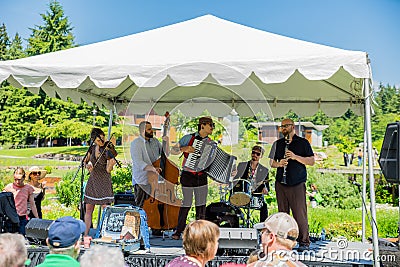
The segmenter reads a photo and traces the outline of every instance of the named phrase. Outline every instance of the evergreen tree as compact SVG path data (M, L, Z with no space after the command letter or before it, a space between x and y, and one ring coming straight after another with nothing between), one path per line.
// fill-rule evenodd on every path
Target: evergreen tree
M7 52L8 47L10 43L9 38L7 33L5 24L3 23L0 27L0 61L3 60L5 60Z
M379 89L375 96L375 99L378 106L378 110L379 110L384 114L396 113L400 113L400 91L394 86L389 86L391 85L384 86L380 83L379 88Z
M27 57L23 49L22 42L22 40L18 33L16 33L15 37L12 41L6 54L6 60L10 60L15 59Z
M36 25L35 28L29 28L33 31L28 41L27 54L31 56L31 55L35 55L47 53L66 49L74 46L74 37L71 31L73 28L68 21L68 17L64 16L64 12L62 7L58 1L52 1L49 5L50 11L47 11L46 14L41 14L42 18L44 22L44 25Z

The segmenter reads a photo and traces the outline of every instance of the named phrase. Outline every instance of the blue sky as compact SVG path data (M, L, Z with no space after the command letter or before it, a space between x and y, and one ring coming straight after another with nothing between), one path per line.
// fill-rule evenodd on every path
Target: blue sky
M82 45L101 41L140 32L209 14L241 24L270 32L294 38L344 49L364 51L368 53L371 60L373 75L375 86L380 83L400 86L400 21L398 17L400 13L400 0L246 0L113 0L59 0L72 25L76 43ZM49 0L0 0L0 22L6 25L8 34L13 38L17 31L23 39L27 39L32 31L28 29L43 24L40 14L45 13L48 9Z

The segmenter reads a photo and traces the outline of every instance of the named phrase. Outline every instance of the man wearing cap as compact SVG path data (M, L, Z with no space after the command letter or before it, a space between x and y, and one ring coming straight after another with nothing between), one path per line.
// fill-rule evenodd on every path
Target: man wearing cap
M308 250L310 245L306 199L306 188L305 183L307 179L307 174L306 165L312 166L315 163L314 154L310 144L305 138L300 137L295 134L293 120L289 119L283 119L280 128L284 137L274 142L269 155L270 161L270 167L277 168L276 177L275 188L278 207L278 212L285 212L289 214L290 209L299 227L299 235L298 240L299 244L298 251Z
M79 262L76 259L78 258L80 250L80 239L86 228L85 224L80 220L78 220L70 216L66 216L56 220L50 225L48 233L48 237L46 240L48 246L50 250L50 254L47 254L43 263L36 266L40 267L76 267L80 266Z
M183 199L178 216L178 223L176 231L172 236L173 239L179 239L184 229L185 229L187 216L192 204L193 193L195 197L196 213L196 219L205 219L207 194L208 194L207 174L203 171L196 172L186 167L184 167L180 177L180 182L182 186ZM176 146L171 149L171 153L175 155L183 153L184 158L182 166L184 166L189 154L195 152L195 148L192 146L195 140L209 141L211 139L207 136L213 133L214 126L215 126L211 117L200 117L198 124L198 131L192 134L188 134L182 137Z
M268 169L264 166L259 163L264 153L264 149L260 146L256 145L252 148L251 156L251 160L249 161L239 163L237 169L237 173L233 181L233 188L243 186L239 183L235 184L235 180L238 182L238 179L242 179L250 182L251 187L251 191L253 199L257 199L260 210L260 222L265 221L268 216L268 211L267 204L265 203L263 195L268 193L270 188L268 181Z
M283 212L279 212L268 217L265 221L254 225L254 228L261 231L261 243L264 256L256 262L247 266L257 267L266 266L288 266L292 267L297 266L307 266L291 257L296 254L290 253L296 244L296 240L298 236L299 232L298 226L293 217Z

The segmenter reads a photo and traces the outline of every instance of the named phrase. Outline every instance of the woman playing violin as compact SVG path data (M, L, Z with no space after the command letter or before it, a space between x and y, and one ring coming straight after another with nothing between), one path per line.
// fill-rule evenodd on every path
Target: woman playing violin
M86 227L85 236L88 235L92 221L92 216L95 205L102 205L103 208L115 201L112 187L111 174L113 167L116 163L114 156L110 156L109 146L106 145L104 132L99 128L93 128L91 132L91 139L93 143L85 159L86 168L90 171L90 176L86 184L84 196L84 201L86 210L85 215L85 221Z

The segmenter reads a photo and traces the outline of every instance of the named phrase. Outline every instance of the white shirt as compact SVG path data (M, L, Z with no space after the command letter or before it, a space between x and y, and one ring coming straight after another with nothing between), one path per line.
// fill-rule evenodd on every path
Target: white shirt
M147 173L144 169L147 165L151 165L154 162L160 157L162 149L161 143L155 138L151 138L147 141L146 139L141 136L137 137L131 144L130 150L132 161L132 185L138 184L147 185L148 183Z

